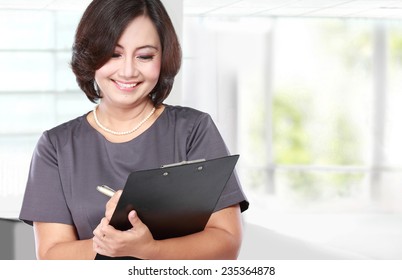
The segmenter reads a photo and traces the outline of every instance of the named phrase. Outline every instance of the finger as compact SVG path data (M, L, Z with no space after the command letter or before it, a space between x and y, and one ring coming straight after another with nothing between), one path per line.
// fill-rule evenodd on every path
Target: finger
M111 218L114 212L118 202L121 196L122 190L118 190L106 204L105 215L106 218L110 221Z
M100 240L105 238L107 233L108 227L108 220L106 218L102 218L101 222L99 224L95 229L93 232L94 236L98 238Z
M96 237L100 237L102 235L100 227L101 227L100 224L93 230L93 235Z
M96 237L94 237L93 240L93 246L92 244L93 250L97 253L101 254L105 251L104 250L101 243L98 241Z
M137 230L144 226L144 225L140 219L139 218L135 210L133 210L129 212L128 218L133 228Z
M111 197L107 203L108 204L116 205L121 196L122 190L117 190L119 191L116 191L112 197Z

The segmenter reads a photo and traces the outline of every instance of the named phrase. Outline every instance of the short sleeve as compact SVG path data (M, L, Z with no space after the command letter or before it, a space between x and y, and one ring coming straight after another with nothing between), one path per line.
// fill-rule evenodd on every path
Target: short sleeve
M189 137L188 142L187 152L189 160L204 159L212 159L226 156L230 154L224 141L218 129L209 114L203 113L195 123L193 130ZM229 179L221 195L215 208L215 211L237 204L239 204L242 212L248 209L249 203L243 191L237 176L236 169L235 169L232 175Z
M56 223L73 224L70 212L68 208L61 183L57 155L57 150L50 139L48 132L44 132L40 138L35 148L31 162L29 174L20 214L19 219L31 225L36 221L43 222L52 222Z

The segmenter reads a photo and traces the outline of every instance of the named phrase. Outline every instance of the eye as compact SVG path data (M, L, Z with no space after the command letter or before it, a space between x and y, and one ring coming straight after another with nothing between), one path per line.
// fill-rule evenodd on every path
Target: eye
M117 53L113 53L112 56L112 58L117 58L121 56L121 54Z
M141 55L137 56L137 59L144 61L148 61L153 59L154 57L154 55Z

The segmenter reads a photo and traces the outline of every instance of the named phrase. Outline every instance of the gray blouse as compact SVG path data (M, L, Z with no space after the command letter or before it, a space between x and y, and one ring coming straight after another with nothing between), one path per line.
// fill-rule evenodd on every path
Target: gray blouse
M87 114L65 123L43 133L36 146L31 163L29 175L19 218L30 225L35 221L67 224L75 226L80 239L88 239L93 237L93 231L104 215L105 207L108 197L96 191L96 186L105 184L118 189L123 187L130 172L140 170L157 168L163 165L187 160L206 159L211 159L229 155L227 148L215 124L209 115L191 108L166 105L165 110L149 129L131 141L123 143L112 143L107 140L89 124L86 118ZM248 203L234 171L226 186L214 211L239 203L243 212L248 208Z

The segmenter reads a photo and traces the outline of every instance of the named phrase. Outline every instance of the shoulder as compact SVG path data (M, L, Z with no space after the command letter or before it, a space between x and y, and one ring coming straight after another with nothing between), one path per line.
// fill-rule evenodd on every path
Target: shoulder
M86 120L87 112L86 114L60 124L48 130L43 133L42 137L47 139L55 146L62 146L72 137L88 132L89 125L86 125Z
M174 106L166 106L165 110L167 116L171 119L170 123L175 127L177 132L184 137L186 137L188 145L192 147L198 146L202 142L206 147L211 146L216 146L215 143L218 143L219 147L224 142L219 131L211 116L207 113L193 108L188 107Z
M196 124L202 122L212 122L212 120L211 116L207 113L190 107L182 106L165 105L165 111L168 118L171 118L175 120L175 121L184 122L188 124Z
M208 115L208 114L202 111L198 110L194 108L184 106L172 105L164 104L165 108L165 111L169 114L174 114L180 116L193 116Z

